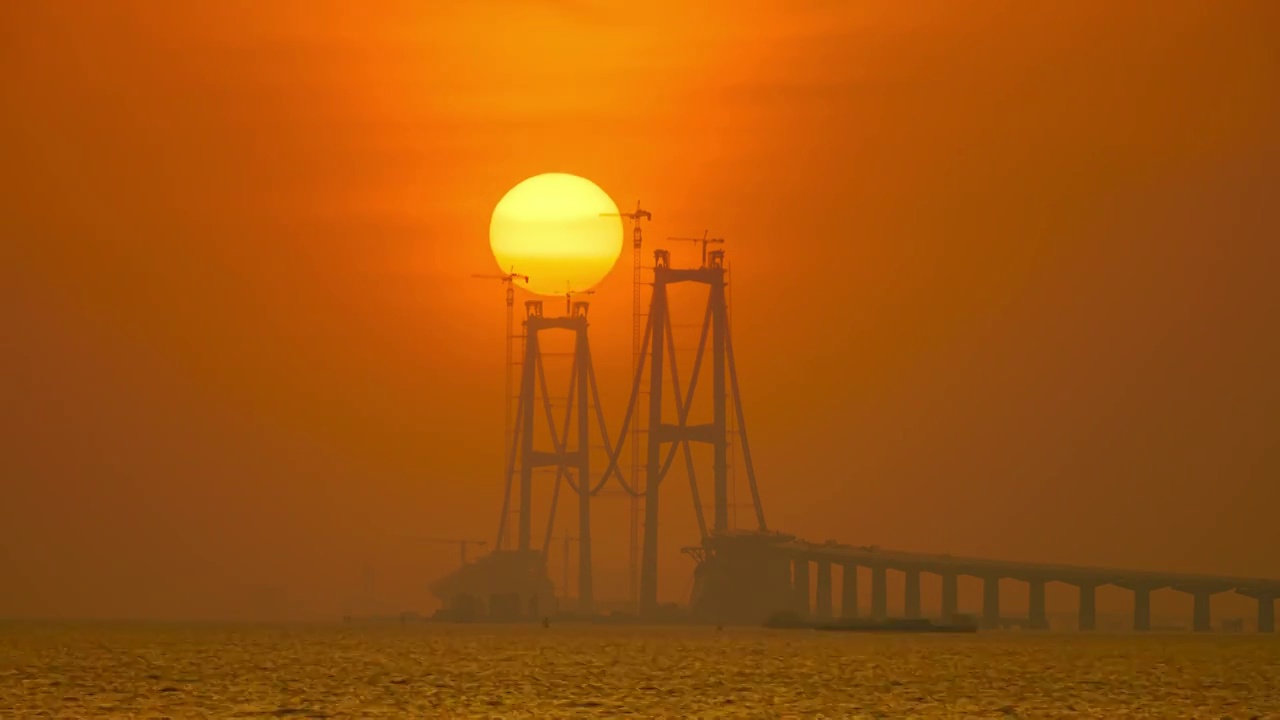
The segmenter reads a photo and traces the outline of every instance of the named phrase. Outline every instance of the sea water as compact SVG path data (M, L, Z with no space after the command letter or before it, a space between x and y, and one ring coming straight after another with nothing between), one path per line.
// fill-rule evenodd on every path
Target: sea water
M1209 717L1280 717L1280 637L1253 635L1018 633L938 634L871 634L732 628L398 624L231 625L209 624L54 624L0 623L0 717L330 717L752 717Z

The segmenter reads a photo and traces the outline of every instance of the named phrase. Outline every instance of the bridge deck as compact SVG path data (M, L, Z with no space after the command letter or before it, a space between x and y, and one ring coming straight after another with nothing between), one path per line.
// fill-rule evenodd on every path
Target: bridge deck
M981 577L997 577L1028 580L1060 581L1072 584L1114 585L1152 589L1171 587L1190 590L1209 590L1215 592L1233 589L1246 594L1280 595L1280 579L1115 568L1046 563L1035 563L883 549L876 546L857 546L832 542L814 543L783 536L770 545L775 549L793 555L825 560L841 564L853 562L863 566L882 566L893 569L951 573Z

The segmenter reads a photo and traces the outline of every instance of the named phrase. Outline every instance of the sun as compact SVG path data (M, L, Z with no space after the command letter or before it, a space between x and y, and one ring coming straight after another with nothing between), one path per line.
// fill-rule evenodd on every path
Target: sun
M620 255L623 242L623 224L616 205L608 195L590 180L566 173L545 173L528 178L510 189L494 207L490 224L490 245L495 258L503 272L513 271L529 277L528 290L541 295L562 295L567 291L586 290L597 284L610 272Z

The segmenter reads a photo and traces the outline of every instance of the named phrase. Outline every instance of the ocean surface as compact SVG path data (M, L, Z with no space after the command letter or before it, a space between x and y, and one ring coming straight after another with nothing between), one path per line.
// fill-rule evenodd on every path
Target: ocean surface
M1060 634L892 635L751 629L567 626L540 627L344 624L320 625L76 624L4 623L0 625L0 717L266 717L753 717L1023 717L1280 718L1280 637L1251 635L1094 635Z

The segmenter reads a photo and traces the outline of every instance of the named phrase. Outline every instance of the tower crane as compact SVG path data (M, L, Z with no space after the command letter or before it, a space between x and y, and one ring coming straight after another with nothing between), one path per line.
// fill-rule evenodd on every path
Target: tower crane
M643 209L637 199L636 211L628 213L606 213L601 216L618 216L632 221L633 231L633 373L639 367L642 341L641 264L642 233L641 220L652 221L652 213ZM638 604L639 600L639 537L640 529L639 496L632 494L630 498L630 533L629 566L631 601ZM632 482L639 490L640 458L640 424L637 420L630 433Z
M566 316L571 315L571 305L572 297L578 295L590 295L595 294L595 290L586 290L578 291L567 289L565 294L566 302Z
M630 219L633 225L633 243L634 249L637 254L635 265L639 266L638 252L642 244L642 236L640 224L640 220L652 220L652 215L649 211L641 209L639 201L637 201L635 212L625 213L601 213L600 217L620 217Z
M530 276L517 273L511 267L506 274L473 274L472 278L502 281L505 287L506 315L505 380L503 458L503 473L504 483L508 481L506 474L506 468L509 461L510 445L513 423L512 401L514 396L513 383L513 344L514 340L513 325L514 287L515 281L521 281L528 285ZM504 523L508 520L504 518Z
M481 547L487 545L487 541L477 540L425 537L412 538L421 542L458 545L460 549L461 563L464 567L467 563L467 551L468 545L473 545Z
M704 234L701 238L691 237L668 237L668 241L685 241L701 244L701 263L700 267L706 268L707 252L707 246L710 244L722 244L725 242L723 238L707 238L707 231L704 230Z

